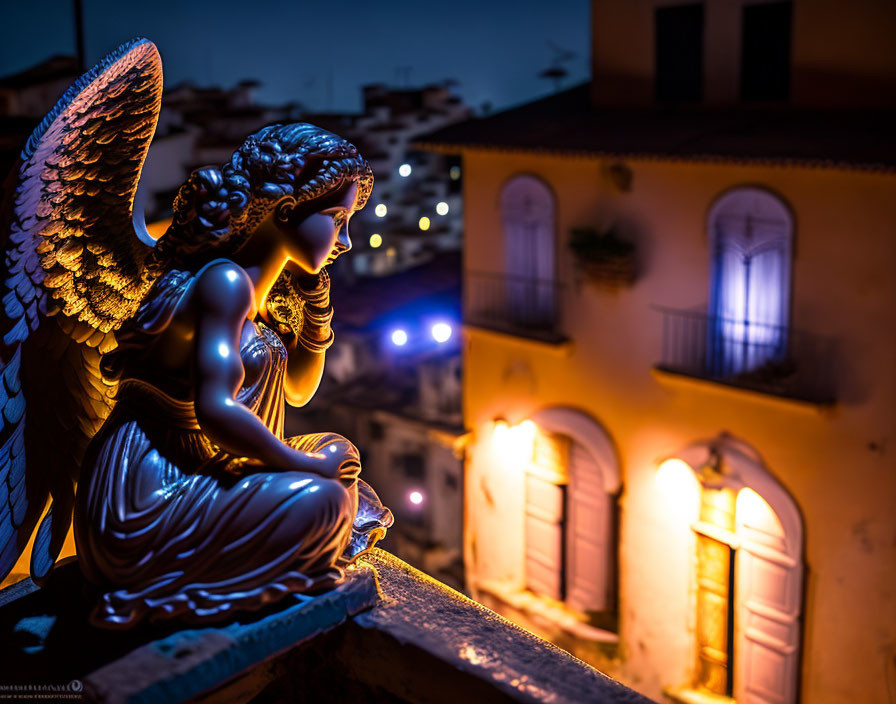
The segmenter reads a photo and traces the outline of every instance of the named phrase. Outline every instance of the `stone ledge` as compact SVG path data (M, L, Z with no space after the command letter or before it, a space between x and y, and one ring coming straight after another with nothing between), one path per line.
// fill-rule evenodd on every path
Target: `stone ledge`
M17 585L0 593L0 642L4 642L4 684L64 684L79 679L87 701L140 703L198 701L208 704L220 702L390 702L394 703L521 702L640 704L650 701L380 549L363 558L344 586L332 592L245 616L219 628L144 628L122 633L102 631L87 624L87 605L81 597L83 584L75 563L60 567L43 590Z
M506 701L527 702L552 702L557 704L618 703L647 704L649 700L608 677L569 654L413 568L386 552L374 551L366 560L376 569L386 601L376 608L358 615L353 621L366 629L375 629L390 635L402 644L415 646L467 676L473 677L488 685ZM461 697L444 696L431 701L462 701Z
M28 579L0 592L0 637L5 647L3 684L65 684L77 679L83 686L83 697L88 701L118 703L182 702L213 690L277 656L341 624L360 611L370 608L381 601L375 573L371 567L353 570L350 578L336 589L316 597L291 596L263 611L243 614L221 627L189 628L174 625L146 626L125 633L94 628L88 621L89 604L82 598L84 585L75 561L58 565L46 587L38 590Z

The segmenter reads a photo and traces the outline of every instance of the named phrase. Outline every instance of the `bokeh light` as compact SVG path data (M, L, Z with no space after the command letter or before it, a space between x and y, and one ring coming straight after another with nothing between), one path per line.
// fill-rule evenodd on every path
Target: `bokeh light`
M408 333L403 329L399 328L394 330L391 334L391 340L394 345L399 346L403 346L407 343L408 339Z
M369 245L373 248L377 248L381 246L383 241L382 237L379 233L375 233L370 236L369 241Z
M452 334L452 328L447 322L439 322L432 325L431 330L431 334L434 340L439 343L443 343L449 340Z

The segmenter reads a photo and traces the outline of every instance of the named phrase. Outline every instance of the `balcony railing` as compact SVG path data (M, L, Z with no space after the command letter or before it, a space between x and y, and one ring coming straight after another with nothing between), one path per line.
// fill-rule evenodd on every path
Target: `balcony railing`
M526 277L500 273L467 272L465 276L465 297L464 318L466 323L477 326L523 336L553 341L562 339L559 324L559 314L560 286L555 280Z
M787 327L711 316L701 313L658 307L663 316L662 359L657 366L663 370L771 394L819 403L831 403L834 399L832 366L834 354L832 341Z

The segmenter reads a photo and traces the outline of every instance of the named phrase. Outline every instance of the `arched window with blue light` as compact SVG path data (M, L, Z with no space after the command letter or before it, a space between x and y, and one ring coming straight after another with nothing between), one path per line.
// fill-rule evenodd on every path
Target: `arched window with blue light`
M707 367L712 376L725 377L753 371L786 359L788 339L793 225L792 215L782 200L766 190L755 187L744 187L729 191L720 197L710 209L708 224L712 255L712 269L709 312L710 318Z
M549 327L554 323L555 311L554 249L555 245L555 197L544 181L532 175L522 174L511 178L503 188L500 199L501 216L503 223L506 258L507 286L507 311L513 324L528 327Z

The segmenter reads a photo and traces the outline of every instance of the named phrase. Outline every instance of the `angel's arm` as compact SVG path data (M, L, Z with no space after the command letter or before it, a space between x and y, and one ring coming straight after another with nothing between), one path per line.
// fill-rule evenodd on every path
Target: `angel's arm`
M241 331L251 307L253 294L252 283L244 271L232 263L223 262L207 268L199 277L194 298L197 309L197 335L195 349L196 386L195 403L197 418L204 433L216 444L233 455L248 458L248 463L289 471L294 470L311 472L325 476L336 476L331 457L313 455L292 449L271 432L251 410L236 400L236 394L244 377L244 369L239 355Z
M305 300L303 313L304 321L302 333L288 356L284 387L287 402L294 407L304 406L312 398L320 383L324 370L326 350L332 341L329 318L333 315L329 300L330 279L325 272L315 276L308 276L288 264L294 279L299 284L299 293Z

